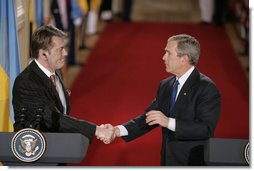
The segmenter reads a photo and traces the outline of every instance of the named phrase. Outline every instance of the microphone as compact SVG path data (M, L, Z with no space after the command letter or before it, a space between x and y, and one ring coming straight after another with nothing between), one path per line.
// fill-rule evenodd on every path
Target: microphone
M20 111L20 123L23 128L27 127L26 126L26 122L25 124L26 119L24 118L26 118L27 110L26 108L21 108Z
M38 108L36 111L35 119L35 123L33 124L33 128L37 130L40 130L40 124L42 116L43 109L42 108Z

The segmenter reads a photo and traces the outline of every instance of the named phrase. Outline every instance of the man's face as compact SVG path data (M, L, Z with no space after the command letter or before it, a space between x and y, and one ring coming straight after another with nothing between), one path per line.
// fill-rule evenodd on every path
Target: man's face
M50 50L48 54L48 63L50 68L54 71L57 69L61 69L64 65L66 60L66 58L68 54L65 48L65 43L63 38L57 37L53 36L55 37L52 37L52 44L53 46Z
M163 59L164 63L165 63L166 71L175 75L179 74L180 70L181 72L182 65L183 65L181 61L182 60L179 56L178 58L176 50L177 48L177 42L175 41L168 41L165 49L165 53L162 59Z

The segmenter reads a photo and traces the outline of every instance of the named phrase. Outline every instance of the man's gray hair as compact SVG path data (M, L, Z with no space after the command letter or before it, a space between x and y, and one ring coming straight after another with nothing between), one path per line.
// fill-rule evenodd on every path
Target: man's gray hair
M198 61L200 54L200 45L198 41L193 37L189 35L185 34L178 34L180 35L175 35L169 38L168 41L176 41L177 43L177 49L176 51L178 56L181 57L185 55L187 55L189 58L191 66L192 65L196 65Z

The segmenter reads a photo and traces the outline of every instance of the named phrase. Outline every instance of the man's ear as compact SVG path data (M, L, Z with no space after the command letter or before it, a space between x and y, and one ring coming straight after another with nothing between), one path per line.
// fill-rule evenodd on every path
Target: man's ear
M182 56L181 61L183 63L189 63L189 57L187 55L183 55L185 56Z
M49 59L48 58L48 52L46 50L40 49L39 52L39 56L43 58L45 60Z

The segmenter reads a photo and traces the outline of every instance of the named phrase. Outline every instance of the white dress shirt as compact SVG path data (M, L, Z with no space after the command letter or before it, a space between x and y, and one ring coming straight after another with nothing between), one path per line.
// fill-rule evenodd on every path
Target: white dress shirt
M179 78L175 78L179 81L178 88L176 96L176 101L178 96L178 95L180 91L184 84L191 74L195 68L193 65L186 73ZM175 131L176 120L175 118L171 118L169 117L168 129L172 130L170 131ZM128 134L128 130L122 125L118 125L117 127L119 128L120 132L120 136L127 136Z
M66 101L64 93L63 88L58 77L55 72L52 73L43 66L35 59L35 61L38 66L47 76L48 77L50 78L51 75L55 75L56 77L55 76L56 80L56 88L58 91L59 97L64 108L64 113L65 115L67 110L66 107Z

